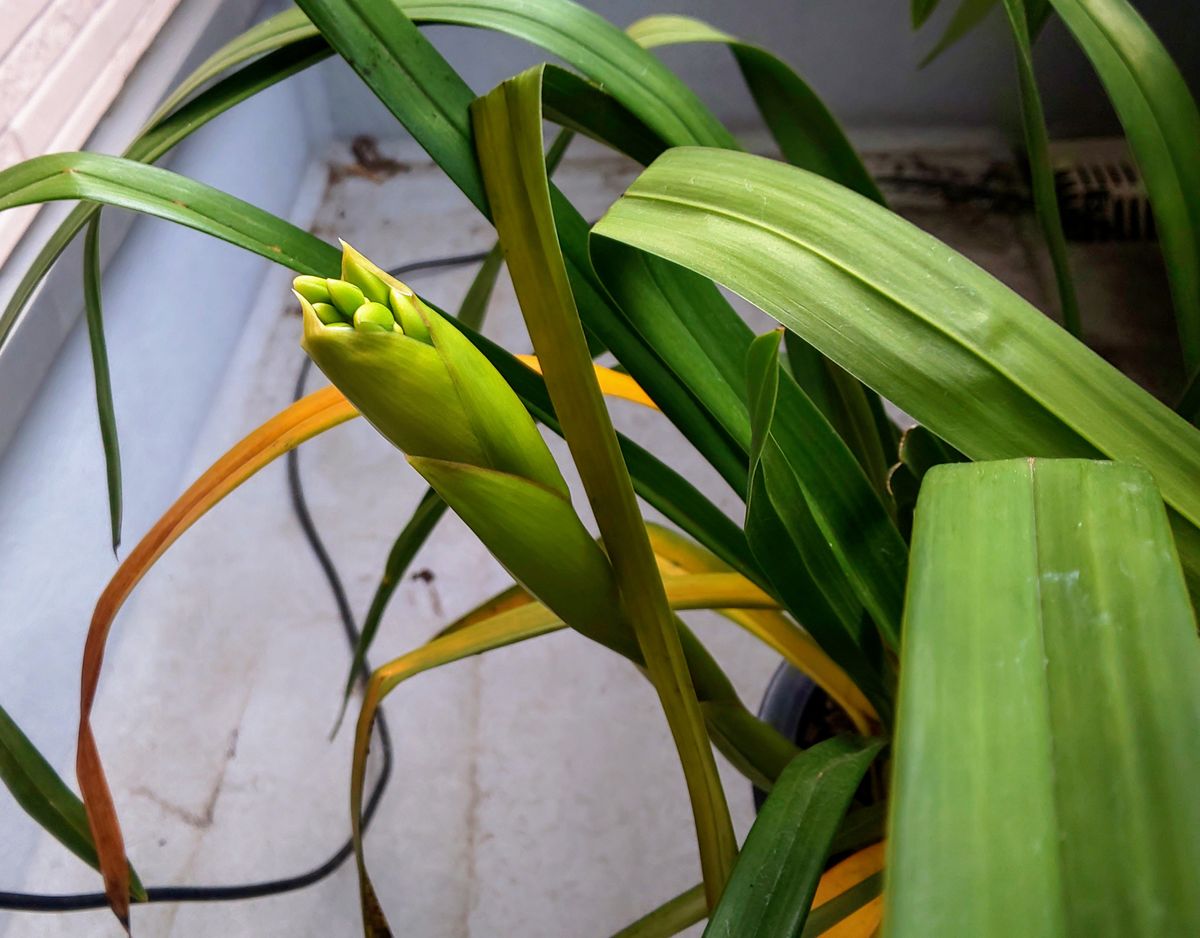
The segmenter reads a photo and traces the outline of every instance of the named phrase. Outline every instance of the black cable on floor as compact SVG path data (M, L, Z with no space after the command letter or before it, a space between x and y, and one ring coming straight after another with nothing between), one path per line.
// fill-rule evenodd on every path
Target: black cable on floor
M353 852L353 840L348 840L321 865L295 876L246 884L215 886L170 886L148 887L146 903L179 902L219 902L267 897L305 888L318 882L337 870ZM359 632L340 575L321 538L309 510L299 469L299 450L293 449L286 454L287 478L291 506L308 544L322 570L334 599L342 629L352 653L357 647ZM80 911L107 907L109 901L103 892L52 895L0 891L0 911L51 912ZM364 808L363 829L365 833L385 791L393 769L393 750L385 716L380 709L376 721L382 755L382 768ZM388 272L397 277L421 271L454 267L482 261L489 252L484 251L425 260L402 266ZM293 403L302 397L312 360L305 357L298 373L292 397ZM372 671L365 659L359 671L360 680L365 681Z

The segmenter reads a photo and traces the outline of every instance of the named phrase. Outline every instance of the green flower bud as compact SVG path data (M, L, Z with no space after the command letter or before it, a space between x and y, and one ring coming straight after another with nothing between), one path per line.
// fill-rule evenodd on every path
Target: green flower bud
M303 296L311 303L316 304L322 303L328 304L330 296L325 279L313 276L300 276L294 279L294 289Z
M391 310L387 306L377 302L366 302L355 311L353 318L354 329L361 332L393 332L395 325Z
M421 307L428 309L411 291L392 288L389 292L390 304L397 322L405 334L424 342L431 342L429 332L425 325L424 316Z
M388 301L389 289L382 279L375 275L370 268L366 267L357 252L347 251L345 242L340 242L343 248L342 271L341 279L356 285L361 289L367 300L386 305Z
M481 540L513 578L576 630L632 659L640 660L641 655L634 632L622 625L623 615L613 574L606 555L582 523L567 497L523 478L477 467L409 456L409 461Z
M424 341L404 331L366 333L335 328L323 322L310 302L297 290L304 314L304 348L322 371L381 433L408 455L489 468L523 477L567 496L567 487L541 435L521 401L482 353L452 325L414 296L410 305L428 339ZM343 270L353 281L328 280L331 299L339 311L345 313L344 298L358 293L360 300L346 315L349 319L363 304L361 296L367 275L386 284L389 296L413 297L411 289L344 244Z
M327 329L346 331L354 331L354 326L351 324L340 320L336 322L326 324Z
M326 281L331 302L347 321L351 320L355 312L366 300L362 290L354 284L343 280L330 279Z
M331 296L340 311L341 283L365 294L376 279L386 286L390 309L375 301L356 306L354 330L324 324L308 300L297 290L304 313L304 348L316 364L378 431L395 444L515 578L574 628L637 659L639 652L634 634L627 626L610 564L572 506L568 489L528 410L486 357L460 332L404 285L343 243L343 281L329 281ZM384 331L385 314L393 331Z
M313 302L312 304L314 311L321 322L327 325L338 323L344 323L344 319L336 308L327 302Z

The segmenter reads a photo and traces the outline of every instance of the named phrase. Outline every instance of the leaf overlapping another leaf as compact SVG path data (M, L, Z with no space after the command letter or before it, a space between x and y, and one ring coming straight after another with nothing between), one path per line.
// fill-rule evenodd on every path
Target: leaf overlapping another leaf
M942 243L867 200L813 174L759 157L713 150L677 147L658 159L595 226L593 239L619 242L658 255L718 281L741 294L974 460L1022 456L1105 456L1149 469L1172 511L1172 524L1183 564L1195 590L1200 581L1200 433L1074 339L1002 284Z

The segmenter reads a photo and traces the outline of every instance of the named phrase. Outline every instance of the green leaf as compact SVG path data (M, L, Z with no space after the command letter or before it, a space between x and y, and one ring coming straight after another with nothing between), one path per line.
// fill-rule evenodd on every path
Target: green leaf
M670 938L692 925L704 919L707 913L703 884L697 884L616 933L612 938Z
M753 552L790 609L824 650L854 679L886 722L891 713L878 635L863 614L863 606L823 527L814 516L826 506L814 503L797 480L796 473L779 446L775 434L780 372L778 359L779 331L760 337L751 345L748 356L749 395L752 412L751 488L747 504L746 532ZM888 638L898 644L899 618L897 613ZM868 558L867 562L875 567L878 558Z
M666 147L662 138L618 101L599 87L572 72L547 64L543 76L543 106L546 119L587 136L628 156L644 166L653 161ZM548 153L547 166L551 162Z
M71 791L2 707L0 707L0 777L21 809L64 846L91 867L98 869L98 861L84 806L78 797ZM139 901L145 900L145 890L131 868L133 898Z
M882 494L895 444L894 426L884 412L878 396L793 333L787 332L784 337L789 370L798 385L817 407L853 453L876 491Z
M1180 72L1155 34L1126 0L1051 0L1053 7L1076 38L1098 74L1119 117L1146 186L1170 282L1185 365L1189 371L1200 364L1200 112Z
M407 15L422 23L445 23L492 29L521 38L566 61L613 96L671 145L696 145L736 148L734 138L679 78L623 32L599 15L570 0L526 0L518 5L505 0L405 0L402 7Z
M856 885L812 910L806 922L800 938L817 938L829 931L836 925L879 896L883 891L884 872L880 871L866 878Z
M364 620L355 648L346 683L343 700L337 723L341 721L359 675L363 673L365 660L380 625L384 611L413 559L443 516L447 506L434 490L428 489L421 498L415 511L394 542L386 561L384 571Z
M787 162L821 174L883 204L884 198L833 115L803 79L783 61L764 49L742 41L700 20L685 16L659 15L645 18L632 24L626 32L645 49L687 43L721 43L730 48L764 120Z
M571 453L593 509L627 615L674 737L692 804L707 900L715 905L736 854L736 844L725 799L675 620L670 612L635 494L595 377L558 240L543 157L541 68L535 68L503 83L471 107L481 169L513 284Z
M892 936L1088 936L1122 938L1200 934L1200 810L1191 777L1200 730L1200 656L1195 623L1161 500L1148 473L1133 467L1088 460L1022 460L938 467L927 476L918 507L903 651L884 917Z
M930 52L921 60L920 67L925 67L956 43L982 22L997 4L999 0L961 0L945 30Z
M729 883L703 934L708 938L799 938L836 831L864 774L882 746L882 741L838 736L805 750L784 770L751 828Z
M1024 0L1004 0L1004 6L1014 39L1024 134L1036 211L1050 257L1056 280L1061 312L1066 329L1077 338L1082 337L1080 315L1058 203L1054 170L1050 160L1048 135L1032 59L1032 43Z
M30 159L0 172L0 211L22 205L58 200L83 199L135 210L187 226L222 239L302 273L337 276L341 253L329 244L267 212L216 189L171 172L121 158L82 152L56 154Z
M767 51L739 40L701 21L685 16L650 16L629 26L628 33L646 48L695 42L727 44L733 53L758 108L787 162L828 177L884 205L884 198L834 117L811 89L788 65ZM818 375L820 384L837 383L841 417L859 419L860 425L838 421L818 402L858 457L878 490L882 492L887 468L878 449L881 436L889 447L894 439L879 399L812 350L802 359L803 343L793 337L787 343L798 361L810 362L814 370L794 374L810 397L815 390L804 380ZM717 317L701 314L701 321ZM718 348L719 339L706 347ZM872 424L882 424L883 434Z
M115 554L120 544L122 508L121 464L115 412L104 332L100 277L99 234L99 218L97 214L89 223L85 237L84 254L84 288L85 314L93 367L98 418L104 453L109 500L112 546Z
M300 10L292 7L251 27L214 52L172 91L146 123L148 128L158 124L203 85L227 71L253 59L319 36L316 28Z
M914 29L920 28L938 6L939 0L910 0L910 14L911 24Z
M1023 456L1103 456L1141 466L1151 471L1169 507L1184 569L1200 585L1200 433L1073 338L1005 286L942 243L892 213L816 175L760 157L708 149L675 148L658 159L594 227L594 239L620 242L658 255L715 280L744 296L973 460Z
M746 353L753 336L748 326L732 312L710 282L688 273L671 278L671 266L644 254L601 244L595 250L597 269L604 275L615 298L639 330L699 400L718 403L711 409L742 448L749 445L749 417L746 407ZM786 374L779 384L780 419L774 433L782 455L804 492L822 535L846 566L860 562L873 573L868 578L851 569L843 573L869 610L881 618L880 627L897 635L902 601L905 549L881 502L846 445L794 382Z

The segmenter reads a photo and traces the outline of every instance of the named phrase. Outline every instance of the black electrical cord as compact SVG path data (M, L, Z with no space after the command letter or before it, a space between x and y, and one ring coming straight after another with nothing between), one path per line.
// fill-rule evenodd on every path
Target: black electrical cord
M337 870L353 852L353 840L348 840L322 864L296 876L245 884L214 886L169 886L147 887L145 903L180 902L217 902L260 898L302 889L318 882ZM291 506L308 544L322 570L334 599L342 629L352 653L356 648L360 634L339 573L322 540L309 510L300 474L298 450L292 449L286 454L287 478ZM103 892L52 895L0 891L0 911L51 912L80 911L107 907L109 901ZM382 753L382 768L364 808L363 821L364 834L370 824L390 778L393 766L393 748L384 712L380 709L375 720ZM484 251L436 258L407 264L388 272L397 277L426 270L449 268L482 261L490 252ZM302 397L312 361L305 357L298 373L292 397L293 403ZM359 679L365 681L372 670L364 659L359 670Z

